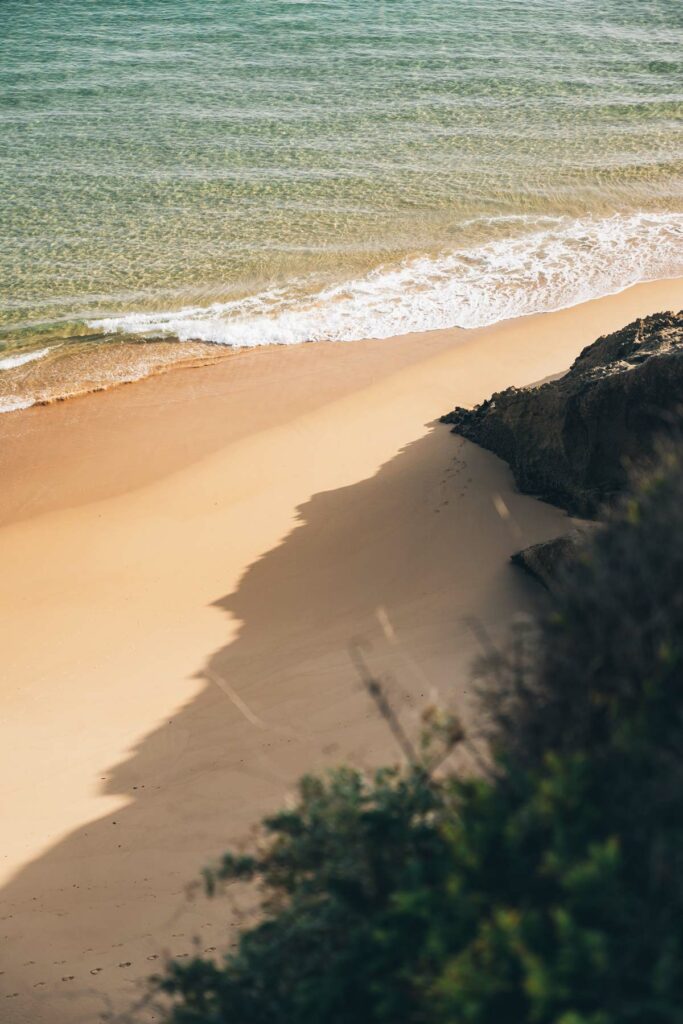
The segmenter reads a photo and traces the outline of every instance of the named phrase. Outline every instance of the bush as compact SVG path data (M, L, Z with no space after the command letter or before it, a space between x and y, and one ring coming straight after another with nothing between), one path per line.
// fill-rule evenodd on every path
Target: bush
M263 852L252 857L227 855L217 869L208 873L208 888L227 881L258 879L265 894L262 922L242 935L238 953L219 968L205 962L171 965L161 987L181 1000L170 1018L177 1024L236 1021L260 1024L323 1021L355 1022L370 1019L386 1022L410 1018L418 1010L413 979L417 959L428 941L429 921L423 906L437 888L443 888L450 861L449 842L437 823L442 815L444 791L419 769L381 771L370 781L352 769L340 769L325 779L306 777L300 784L298 807L265 820L264 829L270 840Z
M266 844L250 857L229 855L206 877L208 887L237 880L258 881L263 895L259 923L242 933L237 951L218 964L198 959L187 965L172 963L156 985L168 998L166 1019L173 1024L408 1024L506 1024L651 1024L683 1022L683 582L683 459L671 448L609 520L558 587L550 609L530 638L488 661L482 699L491 753L490 770L472 778L437 777L426 760L367 779L350 769L302 781L298 806L265 821Z
M548 749L560 752L589 751L592 756L618 756L623 744L633 753L634 731L641 733L647 758L676 759L683 733L678 711L683 668L683 459L680 447L662 447L656 465L638 476L631 494L624 498L560 582L552 609L541 621L535 648L526 658L517 645L499 658L490 658L483 696L498 748L518 763L537 764Z

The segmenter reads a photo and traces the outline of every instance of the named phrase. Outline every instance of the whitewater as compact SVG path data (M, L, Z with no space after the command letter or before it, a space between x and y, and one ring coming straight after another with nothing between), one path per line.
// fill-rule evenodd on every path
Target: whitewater
M233 301L169 311L102 318L88 322L93 331L197 341L237 348L274 344L285 345L317 341L350 341L452 327L479 328L514 317L555 310L624 289L638 282L677 276L683 272L683 214L640 214L594 218L543 217L535 230L497 239L482 245L409 259L394 267L381 267L361 278L353 279L307 294L307 281L300 280ZM496 218L496 223L518 228L527 218L517 217Z

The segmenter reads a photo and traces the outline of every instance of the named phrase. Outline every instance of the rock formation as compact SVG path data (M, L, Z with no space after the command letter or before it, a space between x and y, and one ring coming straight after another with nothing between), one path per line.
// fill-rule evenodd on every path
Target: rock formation
M534 545L512 555L511 559L512 563L522 568L547 588L552 589L553 585L566 568L569 568L578 556L585 541L585 535L576 530L568 534L543 542Z
M658 434L676 429L683 407L683 312L657 314L638 320L611 335L602 337L584 349L564 376L536 387L506 389L473 409L456 408L441 420L453 424L453 431L496 453L509 463L519 488L583 516L595 516L601 505L616 496L626 484L628 467L651 453Z

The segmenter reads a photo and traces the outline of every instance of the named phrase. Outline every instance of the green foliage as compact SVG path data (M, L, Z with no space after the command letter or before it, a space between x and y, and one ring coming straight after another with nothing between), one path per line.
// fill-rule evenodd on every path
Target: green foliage
M263 896L259 923L242 933L237 951L218 965L198 959L188 965L172 963L157 985L168 998L167 1020L173 1024L538 1024L672 1024L683 1021L683 481L681 456L671 449L598 535L559 587L552 608L531 639L489 659L483 701L493 758L490 772L473 778L434 777L436 741L449 748L461 739L458 725L432 713L421 765L379 772L372 780L351 769L301 781L298 805L265 821L265 842L250 856L229 855L205 876L209 889L241 880L259 884Z
M363 1020L370 1005L377 1020L408 1019L405 1008L416 1003L412 975L428 936L429 922L424 911L430 893L444 884L450 861L448 841L436 824L444 801L444 793L422 770L379 772L370 782L357 771L342 768L325 779L306 777L301 781L298 808L269 817L263 825L270 840L261 854L250 858L227 856L210 877L210 886L247 878L258 879L265 893L262 922L243 934L237 955L230 957L221 971L196 961L188 967L173 964L162 986L182 999L172 1019L180 1024L221 1021L277 1022Z
M678 751L682 737L680 716L671 712L679 698L683 667L683 460L680 447L660 449L658 465L639 479L633 492L609 517L607 528L598 530L591 544L561 582L552 611L540 622L540 639L532 668L519 673L514 649L491 661L485 697L499 747L518 762L537 763L546 749L564 751L589 750L593 756L619 757L622 749L634 755L639 736L645 758L658 756L650 741L657 735L662 756Z

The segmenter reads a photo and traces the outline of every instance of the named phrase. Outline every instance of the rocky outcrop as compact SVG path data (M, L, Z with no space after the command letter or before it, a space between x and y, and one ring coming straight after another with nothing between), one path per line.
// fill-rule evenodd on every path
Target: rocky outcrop
M506 389L471 410L456 408L441 420L453 425L453 431L498 454L510 464L518 487L582 516L594 516L601 505L625 488L628 466L651 454L656 437L679 423L683 404L683 312L658 314L637 320L621 330L601 338L583 350L565 376L536 387Z
M513 564L518 565L547 588L552 589L553 585L565 569L569 568L578 556L585 541L585 534L575 531L569 534L536 544L512 555L511 560Z

